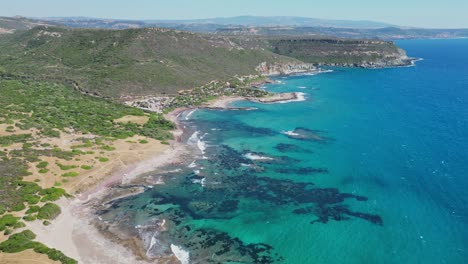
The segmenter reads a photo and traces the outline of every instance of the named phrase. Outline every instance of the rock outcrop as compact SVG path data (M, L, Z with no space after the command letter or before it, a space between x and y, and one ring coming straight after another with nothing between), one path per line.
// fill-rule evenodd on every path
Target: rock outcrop
M269 64L265 62L263 62L255 69L262 75L268 76L275 75L287 75L291 74L300 73L313 72L318 71L318 68L312 64L308 63L298 63L276 64Z
M399 48L397 52L385 54L381 54L379 58L373 58L373 60L367 60L363 59L362 61L353 63L346 62L328 63L318 63L315 65L320 66L343 67L360 68L377 68L396 67L409 66L413 65L417 58L408 57L405 51Z

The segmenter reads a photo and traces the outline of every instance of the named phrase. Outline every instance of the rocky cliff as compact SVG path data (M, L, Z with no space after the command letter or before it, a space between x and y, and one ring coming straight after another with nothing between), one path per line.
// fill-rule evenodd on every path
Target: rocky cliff
M358 40L326 38L322 39L299 37L301 38L291 38L269 39L270 49L274 52L278 54L298 59L306 63L311 63L318 66L322 65L348 67L354 67L375 68L412 65L414 59L407 56L404 50L401 49L392 42L377 40Z
M306 63L297 63L275 64L270 64L266 62L263 62L256 68L257 72L258 72L262 75L270 76L271 75L287 75L291 74L300 73L313 72L318 71L318 68L313 65L314 64Z

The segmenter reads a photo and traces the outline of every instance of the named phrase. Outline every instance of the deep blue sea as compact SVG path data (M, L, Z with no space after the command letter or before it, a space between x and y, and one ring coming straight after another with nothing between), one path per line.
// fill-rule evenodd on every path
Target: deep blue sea
M168 245L173 244L190 253L190 263L468 263L468 39L451 40L414 40L397 42L410 56L424 58L413 67L378 69L334 69L329 73L274 78L281 83L267 85L266 90L273 92L304 92L305 101L280 104L260 104L243 101L233 104L240 107L256 107L253 111L201 110L181 116L183 124L191 131L187 137L190 145L204 149L198 158L171 172L155 172L153 176L166 182L137 196L120 200L108 211L101 213L104 219L131 227L165 219L168 230L155 233L158 242L149 244L148 252L169 252Z

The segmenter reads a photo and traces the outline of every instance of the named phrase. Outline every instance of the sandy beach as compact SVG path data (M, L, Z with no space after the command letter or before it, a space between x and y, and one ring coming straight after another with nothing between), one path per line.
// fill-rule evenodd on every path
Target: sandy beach
M108 237L99 230L96 225L100 220L94 213L94 205L105 200L112 186L127 184L134 181L139 176L153 171L163 166L176 163L186 152L186 146L178 141L182 132L179 128L173 131L176 140L171 141L169 145L162 144L158 141L148 139L148 144L134 144L125 141L139 141L139 137L128 140L119 140L113 143L117 150L109 154L111 161L101 166L97 166L92 170L76 178L64 187L74 198L63 198L56 203L61 207L62 213L48 226L44 226L41 221L28 222L25 228L34 232L37 236L36 240L52 248L56 248L80 263L88 264L149 263L139 258L130 248L138 248L138 246L131 247L114 242L112 238ZM0 253L0 263L18 264L23 263L60 263L49 259L46 255L38 254L31 250L13 254L6 254ZM110 197L114 199L134 195L145 190L141 187L128 189L118 197ZM176 123L176 115L185 109L179 109L171 113L166 117ZM172 258L159 259L157 263L179 263L177 259ZM71 144L72 138L61 138L57 144Z
M184 151L183 145L174 142L172 147L167 148L158 153L154 153L153 157L128 167L123 170L117 171L111 176L92 189L71 199L62 198L58 203L63 212L49 226L45 226L40 222L33 222L27 227L37 235L37 241L41 242L49 246L60 250L70 257L76 259L80 263L90 264L99 263L105 264L148 263L142 260L138 260L134 253L128 248L123 245L114 242L99 231L93 223L99 220L93 212L93 204L103 199L109 186L128 183L140 175L153 171L159 167L169 164L177 159ZM158 263L179 263L174 259L165 259ZM137 191L126 195L133 195L139 192Z

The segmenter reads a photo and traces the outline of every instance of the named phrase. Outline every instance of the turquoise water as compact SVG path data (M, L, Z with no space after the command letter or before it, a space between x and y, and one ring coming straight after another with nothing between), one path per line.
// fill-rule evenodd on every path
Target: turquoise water
M198 131L189 141L195 147L203 141L207 147L191 166L182 165L177 172L154 173L153 177L162 177L165 183L134 197L117 201L110 210L102 212L103 219L120 223L130 229L135 225L144 225L153 220L167 219L169 230L158 233L160 247L151 249L163 254L170 252L167 245L175 244L190 252L191 263L468 263L468 40L413 40L398 42L411 56L425 58L414 67L372 70L366 69L335 69L330 73L275 78L282 83L268 85L267 90L275 92L304 92L306 101L266 105L237 101L236 106L258 108L252 111L223 111L201 110L181 119L189 131L187 137ZM263 160L248 158L263 156Z

